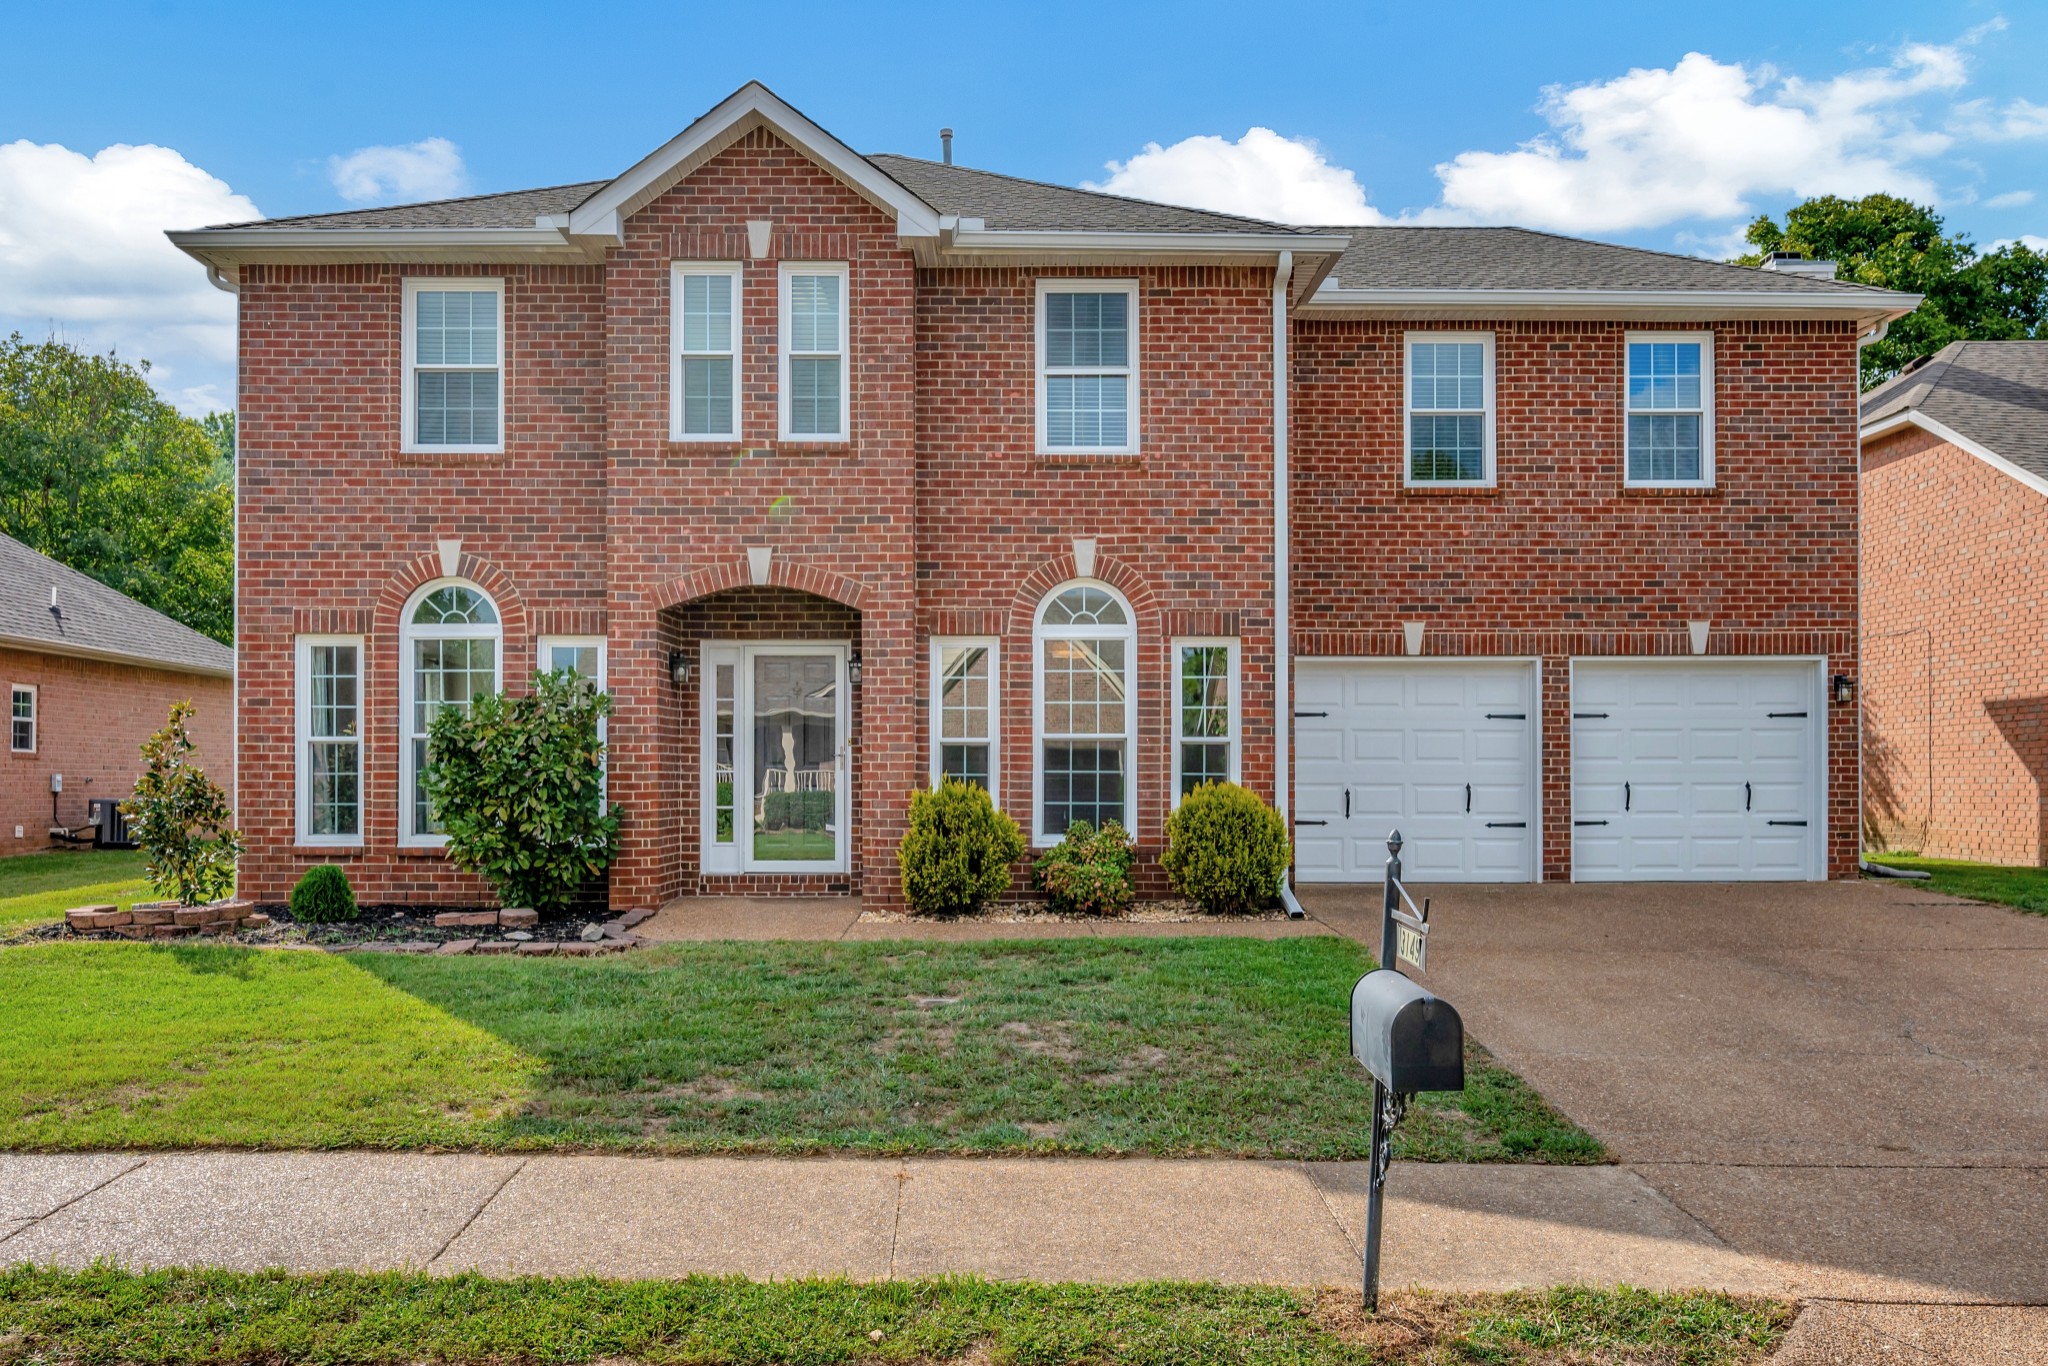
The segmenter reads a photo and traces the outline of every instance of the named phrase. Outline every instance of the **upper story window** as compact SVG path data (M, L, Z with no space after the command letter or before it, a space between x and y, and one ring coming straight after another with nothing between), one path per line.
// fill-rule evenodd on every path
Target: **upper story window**
M1134 831L1135 791L1132 770L1136 731L1135 664L1136 626L1128 603L1105 585L1084 581L1057 588L1040 606L1035 633L1037 750L1034 830L1038 844L1056 843L1074 820L1098 826L1113 820Z
M1711 333L1630 333L1626 340L1626 484L1635 486L1664 487L1711 486L1714 479L1713 438L1713 341Z
M1494 482L1493 339L1489 333L1409 333L1406 340L1406 483L1411 486L1488 486Z
M844 264L783 264L780 273L781 435L784 440L844 441L848 435L848 267Z
M404 285L404 399L402 441L405 450L453 453L495 453L503 450L503 281L494 279L410 279Z
M401 661L402 770L401 777L401 844L434 845L444 842L420 781L429 764L429 733L434 718L446 708L467 711L474 700L502 690L501 626L494 602L476 586L460 580L442 580L424 587L409 603L403 619Z
M298 843L308 844L356 845L361 843L361 730L363 639L357 636L302 636L297 639L296 780Z
M1137 283L1133 281L1040 280L1037 298L1037 443L1040 453L1129 454L1138 451Z
M993 638L935 638L931 643L932 656L931 739L931 780L935 786L950 777L986 789L1000 805L999 773L998 642Z
M34 685L14 684L11 689L10 721L10 750L16 753L34 753L37 748L37 689Z
M673 264L671 337L675 350L671 380L671 438L679 441L736 440L740 439L740 337L742 266L732 263L677 262Z

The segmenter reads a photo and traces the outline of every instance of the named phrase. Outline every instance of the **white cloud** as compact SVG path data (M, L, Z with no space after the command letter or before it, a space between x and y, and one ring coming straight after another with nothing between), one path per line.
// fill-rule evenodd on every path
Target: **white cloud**
M1285 137L1265 127L1253 127L1235 142L1213 135L1191 137L1166 147L1153 142L1127 161L1107 163L1108 179L1085 184L1087 189L1288 223L1364 226L1385 220L1371 205L1352 171L1331 163L1312 140Z
M1981 98L1958 104L1953 110L1950 127L1960 135L1974 140L1996 142L2048 137L2048 106L2022 98L2013 99L1999 107L1990 99Z
M167 242L164 231L260 218L254 203L168 147L114 145L90 157L62 146L18 141L0 146L0 332L19 330L33 340L55 333L79 347L152 362L152 380L165 395L192 412L230 406L235 343L235 300L208 284L203 267Z
M1997 209L2019 207L2031 203L2035 197L2035 192L2031 190L2016 190L1994 196L1983 201L1986 208Z
M1995 252L2009 246L2018 245L2024 246L2037 253L2048 254L2048 236L2033 234L2022 234L2015 238L1998 240L1991 243L1986 249L1987 254Z
M469 183L459 147L445 138L431 137L405 146L374 146L359 149L345 157L333 156L328 161L329 179L343 198L356 204L384 200L426 200L461 195Z

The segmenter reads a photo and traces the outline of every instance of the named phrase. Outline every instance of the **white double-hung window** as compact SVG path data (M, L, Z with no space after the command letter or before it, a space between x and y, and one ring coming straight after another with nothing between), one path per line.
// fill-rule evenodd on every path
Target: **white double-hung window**
M296 643L296 779L298 843L308 845L359 845L362 841L362 745L361 732L364 644L362 636L298 636Z
M931 780L934 786L949 778L985 788L1000 806L999 767L999 644L994 638L934 638L931 643L932 660L931 735Z
M740 438L741 380L740 346L742 268L739 264L677 261L672 265L671 334L674 351L671 379L671 438L678 441L735 441Z
M16 753L34 753L37 748L37 707L38 691L35 685L15 684L11 686L10 705L10 750Z
M1626 485L1652 487L1710 487L1714 479L1713 438L1713 341L1711 333L1630 333L1626 339Z
M404 281L403 350L405 395L402 416L402 446L409 451L452 453L495 453L503 450L504 376L503 281L498 279L421 278Z
M849 274L846 264L786 263L780 267L780 434L783 440L846 441L849 430L848 356Z
M1202 784L1239 781L1238 641L1234 639L1181 639L1174 643L1177 692L1176 696L1173 804Z
M1130 454L1138 452L1138 287L1136 282L1092 279L1043 279L1038 282L1036 341L1037 379L1037 449L1044 454Z
M1487 487L1494 482L1494 351L1491 333L1408 333L1405 343L1406 445L1406 485Z

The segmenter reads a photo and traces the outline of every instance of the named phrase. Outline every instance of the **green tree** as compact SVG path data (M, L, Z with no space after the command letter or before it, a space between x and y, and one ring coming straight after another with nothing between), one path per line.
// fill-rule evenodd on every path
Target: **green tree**
M145 877L160 895L174 896L182 905L196 905L232 893L242 841L233 826L227 795L191 760L195 747L187 724L196 709L190 700L181 700L172 705L166 727L151 736L140 749L146 765L131 798L120 805L134 840L147 854Z
M1945 233L1943 219L1930 208L1891 195L1875 194L1854 201L1826 195L1790 208L1782 226L1765 214L1750 224L1745 238L1756 251L1736 259L1738 264L1757 265L1772 251L1793 250L1811 258L1838 262L1838 279L1925 295L1921 307L1891 324L1885 338L1861 350L1861 380L1866 389L1896 374L1914 359L1934 353L1953 341L2023 339L2048 336L2048 257L2017 243L1981 254L1964 233Z
M84 352L55 340L32 344L15 334L0 342L0 531L218 640L230 643L233 631L234 425L230 414L194 420L158 397L147 381L147 365Z

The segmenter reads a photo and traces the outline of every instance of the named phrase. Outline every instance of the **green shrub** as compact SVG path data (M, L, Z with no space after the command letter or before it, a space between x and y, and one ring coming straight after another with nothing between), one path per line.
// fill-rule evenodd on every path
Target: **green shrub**
M333 864L321 864L308 869L294 887L289 898L289 911L293 921L306 924L319 924L356 921L359 913L353 891L343 869Z
M1071 823L1062 841L1039 859L1034 868L1039 887L1047 893L1053 910L1069 913L1116 914L1132 902L1131 868L1134 843L1119 822L1107 822L1098 830L1083 820Z
M987 790L948 777L937 790L920 790L912 795L908 828L897 852L902 888L912 911L930 914L954 914L973 911L1001 897L1012 885L1011 865L1023 857L1027 845L1015 820L995 807Z
M187 699L172 704L166 727L152 735L140 748L146 766L131 798L120 805L134 840L147 854L145 877L160 896L174 896L182 905L197 905L231 894L242 842L232 823L227 796L190 758L195 747L186 724L196 707Z
M1277 899L1292 851L1282 816L1248 789L1233 783L1203 783L1186 795L1167 821L1167 847L1162 861L1171 886L1210 913L1240 913L1265 907Z
M822 829L831 823L834 813L835 794L829 790L815 791L773 792L763 796L763 820L768 830L794 829L813 830Z
M610 698L567 669L534 676L532 691L515 699L499 694L476 699L466 712L450 707L438 711L429 728L430 764L422 779L433 815L448 836L447 853L452 864L487 878L503 905L535 908L544 912L565 911L584 882L601 874L615 856L620 809L601 810L602 747L596 725L610 710Z

